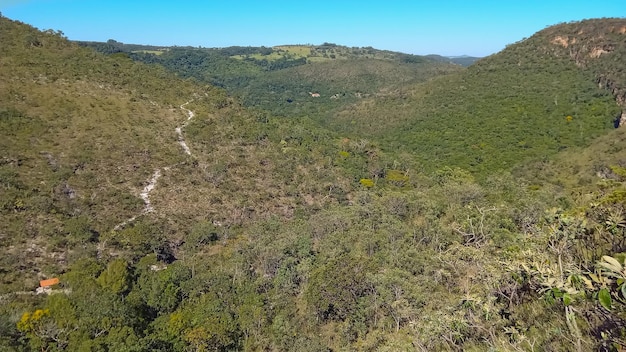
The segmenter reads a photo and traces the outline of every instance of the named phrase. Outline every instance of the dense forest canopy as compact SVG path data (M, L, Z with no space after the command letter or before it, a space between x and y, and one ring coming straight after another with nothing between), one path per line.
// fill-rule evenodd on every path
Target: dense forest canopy
M626 110L626 19L601 19L555 25L466 67L439 57L422 57L367 48L347 48L336 44L217 48L155 47L118 43L69 42L60 31L43 31L0 16L0 250L0 349L10 351L202 351L214 350L315 351L491 350L516 351L618 351L626 348L626 136L620 122Z

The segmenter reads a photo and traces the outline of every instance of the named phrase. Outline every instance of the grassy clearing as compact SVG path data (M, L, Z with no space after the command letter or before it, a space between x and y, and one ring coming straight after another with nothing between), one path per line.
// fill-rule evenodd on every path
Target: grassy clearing
M277 46L273 47L276 51L281 50L297 56L300 57L309 57L311 54L311 48L310 46L298 45L286 45L282 46Z
M169 50L168 49L165 49L161 50L143 50L133 51L133 53L140 53L158 55L156 56L161 55L165 52Z
M261 53L257 53L244 55L234 55L230 58L238 59L242 60L247 58L249 59L260 60L275 61L280 60L286 58L291 59L310 58L312 53L311 47L305 46L277 46L272 48L275 50L269 55L265 55Z
M242 60L248 58L250 58L256 60L260 60L275 61L283 58L287 55L285 55L279 52L272 52L272 53L268 55L264 55L259 53L255 54L243 55L235 55L230 57L232 58Z

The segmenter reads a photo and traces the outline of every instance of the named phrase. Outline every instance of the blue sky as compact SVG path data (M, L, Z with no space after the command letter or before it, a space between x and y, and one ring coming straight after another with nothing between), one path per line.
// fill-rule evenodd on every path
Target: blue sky
M455 0L408 1L328 0L290 1L268 0L261 1L223 0L160 1L132 0L0 0L0 12L6 17L24 22L41 29L62 30L69 39L100 41L112 39L126 43L139 44L220 47L235 45L248 46L270 46L284 44L319 44L327 42L350 46L365 46L422 55L429 54L486 56L501 50L508 44L516 42L552 24L597 17L626 17L626 0L592 0L588 1L536 0L461 1Z

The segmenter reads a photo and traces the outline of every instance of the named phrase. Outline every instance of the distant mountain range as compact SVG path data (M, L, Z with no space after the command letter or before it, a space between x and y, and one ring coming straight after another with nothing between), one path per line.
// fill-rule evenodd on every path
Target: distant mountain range
M288 44L271 47L252 47L238 46L219 48L203 48L170 46L158 46L138 44L127 44L111 39L105 42L76 41L79 45L93 48L100 52L110 54L118 52L135 53L141 52L158 54L173 49L200 49L217 52L227 56L250 55L271 56L281 56L281 53L288 52L293 56L300 58L306 58L316 62L325 59L340 59L361 57L364 58L390 58L399 57L405 60L418 60L419 55L415 55L376 49L371 47L360 48L343 46L332 43L324 43L320 45L292 45ZM455 63L463 66L467 66L481 58L464 55L456 56L445 56L433 54L432 55L421 56L438 61Z
M469 66L478 60L482 58L478 57L475 57L463 55L459 56L449 56L431 55L427 55L426 57L443 62L447 62L457 64L465 67Z

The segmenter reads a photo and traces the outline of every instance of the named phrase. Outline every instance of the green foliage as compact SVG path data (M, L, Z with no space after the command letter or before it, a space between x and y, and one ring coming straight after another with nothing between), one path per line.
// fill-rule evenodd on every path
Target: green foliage
M357 310L359 303L368 293L368 284L366 280L368 273L371 269L366 263L350 256L341 256L311 272L306 294L315 314L323 320L345 320Z
M130 277L126 261L120 259L116 259L109 263L104 271L99 276L97 280L100 285L105 289L109 290L115 294L123 294L129 291Z
M601 305L607 309L607 310L611 310L612 302L610 293L609 293L608 289L604 288L598 292L598 299Z
M388 170L385 176L385 180L391 184L397 187L401 187L405 186L408 182L410 178L409 178L408 174L399 170Z
M0 349L93 351L288 350L552 350L615 349L623 345L626 293L623 149L626 142L620 130L604 134L615 110L611 95L621 94L621 72L606 59L623 62L614 31L623 21L607 21L608 27L564 25L561 30L572 36L603 32L615 49L593 61L583 47L570 41L572 53L551 42L558 32L544 31L466 69L368 48L347 48L328 43L318 46L206 49L129 46L112 41L97 47L115 55L105 56L67 42L59 32L44 32L0 18L3 65L0 71L0 214L0 245L4 254L0 260ZM32 295L39 277L59 273L61 283L48 295ZM147 212L142 192L157 169L162 174L150 195L152 210ZM543 158L510 172L494 172L538 156ZM190 79L182 82L159 65L143 65L138 60L164 65ZM191 157L180 150L180 137L191 147ZM199 85L195 82L223 84L229 91ZM596 88L598 84L610 86L610 94ZM584 40L599 44L595 36Z
M193 252L197 251L200 248L213 243L223 237L223 230L221 230L212 223L204 222L198 222L192 229L190 234L186 237L185 242L185 246L189 248Z
M359 180L359 183L365 187L366 188L370 188L374 186L375 184L373 180L371 179L363 178Z
M626 169L625 167L621 167L617 165L614 165L610 166L611 171L618 176L623 179L626 179Z
M183 298L184 292L181 287L181 283L188 280L191 276L191 269L180 264L175 264L164 269L156 271L152 269L146 271L138 278L139 290L138 291L146 305L160 313L169 313L174 311Z
M416 155L419 166L432 171L442 166L457 166L483 176L497 170L507 170L521 161L553 155L564 149L587 145L596 137L612 128L614 118L620 110L614 103L625 81L623 77L611 80L616 89L598 88L596 81L616 72L609 64L592 60L583 68L565 54L548 51L559 46L549 43L554 38L546 33L539 33L533 38L510 46L499 54L480 60L466 70L436 78L425 83L413 85L396 94L373 97L340 110L328 124L343 133L366 135L379 143L384 151L390 152L402 151ZM609 57L619 61L623 54L621 49L616 49L609 54L601 56L602 60ZM611 34L609 40L616 48L620 46L615 35ZM569 123L565 116L573 117ZM536 46L546 50L535 50Z

